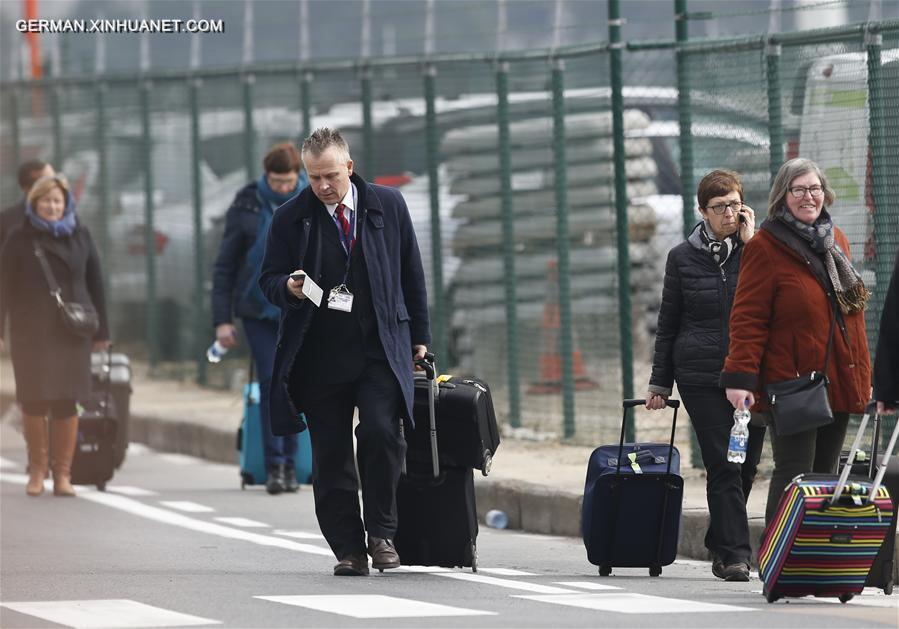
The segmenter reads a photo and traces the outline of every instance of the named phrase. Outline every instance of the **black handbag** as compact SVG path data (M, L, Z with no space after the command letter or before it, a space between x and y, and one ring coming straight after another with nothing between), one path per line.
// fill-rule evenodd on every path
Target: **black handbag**
M50 289L50 293L57 303L61 323L66 330L77 336L92 339L99 328L99 318L92 304L85 304L62 300L61 289L57 283L40 244L35 243L34 252L40 263L44 275Z
M834 418L828 399L827 388L829 382L826 374L833 342L835 319L835 310L831 319L829 337L823 370L812 372L794 379L766 384L766 392L773 421L774 432L779 436L787 436L825 426L833 422Z

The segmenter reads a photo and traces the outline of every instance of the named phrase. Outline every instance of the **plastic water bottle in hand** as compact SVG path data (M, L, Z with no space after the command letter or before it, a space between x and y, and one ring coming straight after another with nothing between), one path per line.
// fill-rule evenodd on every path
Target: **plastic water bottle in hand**
M228 351L228 348L224 347L217 339L209 348L206 354L208 362L214 364L219 363Z
M744 402L742 407L735 410L733 416L734 420L734 424L730 433L727 459L729 462L744 463L746 458L749 434L750 411L748 409L748 400Z

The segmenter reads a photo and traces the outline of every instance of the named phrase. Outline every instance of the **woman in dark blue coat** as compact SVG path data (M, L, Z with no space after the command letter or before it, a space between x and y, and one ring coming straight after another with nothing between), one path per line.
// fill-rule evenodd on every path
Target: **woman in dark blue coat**
M307 183L301 170L299 152L293 144L285 142L272 147L263 160L264 174L239 191L227 213L223 238L214 268L212 306L217 341L227 349L237 344L237 331L233 323L233 316L241 318L256 368L260 391L260 410L267 477L266 488L269 494L298 491L294 462L298 445L296 435L278 436L272 435L269 397L280 310L266 299L258 285L258 281L267 235L275 210L301 191Z
M764 429L751 426L747 457L743 465L726 461L733 409L717 382L728 350L728 320L736 288L743 244L754 235L754 211L743 202L743 187L738 175L732 171L715 170L706 175L699 184L697 194L702 221L696 225L687 240L670 251L667 261L651 377L646 397L646 408L663 409L675 381L697 437L707 475L707 496L710 518L705 544L713 556L713 575L729 581L748 581L751 550L745 502L752 487L764 438Z

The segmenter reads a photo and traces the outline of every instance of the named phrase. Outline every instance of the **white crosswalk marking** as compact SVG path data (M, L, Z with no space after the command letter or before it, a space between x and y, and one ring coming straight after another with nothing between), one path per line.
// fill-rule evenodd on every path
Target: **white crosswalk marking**
M159 501L163 506L185 512L194 513L202 513L215 512L214 508L188 501Z
M124 485L107 485L106 491L128 496L151 496L158 495L157 492L137 487Z
M113 628L162 627L177 627L222 624L218 621L172 611L126 599L109 599L105 600L83 600L0 603L0 605L14 611L68 627L99 629Z
M390 596L376 595L345 594L347 595L304 595L282 596L256 596L255 598L362 619L441 617L487 615L496 615L495 612L477 610L443 605Z
M634 593L619 592L617 593L588 593L537 595L514 595L513 597L548 603L602 611L630 614L710 613L757 611L752 608L720 604L707 603L653 596Z
M575 594L576 592L572 590L529 582L512 580L465 572L448 572L444 573L434 573L438 576L488 585L492 585L516 590L527 591L542 594Z
M538 576L534 573L514 569L498 568L490 568L478 567L479 572L483 572L500 576Z
M251 519L240 517L216 517L215 520L222 523L245 528L268 528L270 525Z
M588 590L598 591L621 590L622 588L620 587L588 581L566 581L564 582L556 582L556 584L568 587L578 588Z
M300 531L295 531L275 529L272 534L298 539L316 539L321 540L325 537L319 533Z
M162 459L169 464L180 466L199 465L207 463L202 459L188 455L173 453L165 453L157 455Z
M17 463L11 460L1 457L0 458L0 469L15 469L21 467Z

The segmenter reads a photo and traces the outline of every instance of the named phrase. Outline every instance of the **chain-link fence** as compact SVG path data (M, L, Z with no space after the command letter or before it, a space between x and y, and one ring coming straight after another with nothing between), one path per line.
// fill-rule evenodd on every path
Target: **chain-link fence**
M834 29L723 40L609 43L498 55L454 55L243 68L239 70L9 83L2 85L3 205L15 200L14 164L31 157L47 158L74 181L81 217L91 228L101 249L115 340L156 367L171 365L206 382L205 348L212 339L209 305L211 264L220 241L223 215L238 188L261 174L261 157L274 141L297 140L322 124L340 128L348 139L358 172L366 179L400 187L410 207L426 266L434 335L441 371L476 374L492 384L501 421L522 435L595 443L616 438L622 396L642 395L647 381L666 254L697 220L694 193L699 179L712 168L731 168L742 174L747 202L763 217L770 178L784 160L800 154L821 164L838 193L831 214L850 239L853 259L875 296L869 309L868 329L873 352L883 297L899 243L899 21L882 21ZM642 439L664 439L667 418L639 411L635 430ZM621 54L623 89L615 90L613 51ZM677 441L687 444L686 421Z

